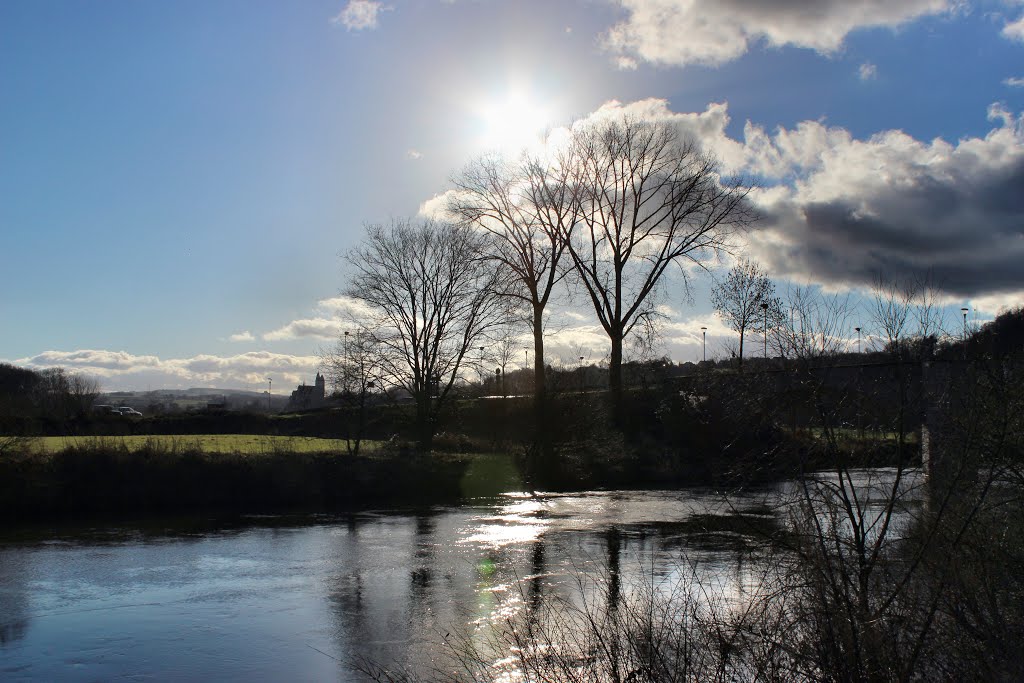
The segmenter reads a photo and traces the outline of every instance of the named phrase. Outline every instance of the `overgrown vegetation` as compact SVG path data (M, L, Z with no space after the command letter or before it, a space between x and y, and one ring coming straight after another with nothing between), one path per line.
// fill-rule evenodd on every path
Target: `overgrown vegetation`
M215 511L239 512L348 509L369 504L407 505L455 500L461 496L461 482L470 458L459 455L416 456L397 445L385 445L370 455L354 457L335 451L266 450L258 453L238 450L226 453L206 452L191 440L150 439L142 445L115 440L93 440L48 454L34 450L9 452L0 457L0 518L26 520L59 516L102 515L122 516L166 512Z

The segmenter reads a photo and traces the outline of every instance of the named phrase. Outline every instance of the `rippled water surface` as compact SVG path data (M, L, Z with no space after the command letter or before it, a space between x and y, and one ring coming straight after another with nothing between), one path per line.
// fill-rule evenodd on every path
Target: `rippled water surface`
M360 680L348 664L356 656L425 671L443 648L443 641L481 630L561 590L577 576L606 574L611 567L627 587L631 576L668 584L697 565L705 577L728 590L742 590L746 566L734 532L703 534L684 524L696 515L761 512L785 485L724 499L709 490L596 492L531 496L514 494L414 512L371 511L342 517L251 517L240 519L182 519L144 525L9 532L0 541L0 680L151 680Z

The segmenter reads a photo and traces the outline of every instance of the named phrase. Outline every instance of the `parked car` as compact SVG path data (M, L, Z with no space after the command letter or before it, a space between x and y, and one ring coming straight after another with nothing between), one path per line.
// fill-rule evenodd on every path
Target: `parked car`
M130 407L126 406L122 406L117 408L117 410L121 416L126 417L142 417L142 413Z

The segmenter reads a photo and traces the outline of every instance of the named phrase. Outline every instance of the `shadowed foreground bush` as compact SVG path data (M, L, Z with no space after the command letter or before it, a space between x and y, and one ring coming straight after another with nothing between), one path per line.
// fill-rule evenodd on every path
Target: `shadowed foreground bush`
M467 459L450 456L419 457L389 453L358 457L329 453L211 454L189 445L167 445L153 442L138 450L104 442L70 448L55 454L8 453L0 457L0 518L209 510L228 510L335 509L375 503L418 503L457 499Z

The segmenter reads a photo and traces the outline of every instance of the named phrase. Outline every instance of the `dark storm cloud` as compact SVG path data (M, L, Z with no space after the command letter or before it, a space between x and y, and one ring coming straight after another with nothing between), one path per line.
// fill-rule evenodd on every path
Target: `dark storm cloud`
M973 296L1024 288L1024 158L1004 167L945 177L924 174L910 182L884 186L869 192L827 202L798 203L795 212L767 214L765 224L785 237L787 245L768 248L768 257L778 270L832 283L869 284L877 273L902 277L930 272L938 285L952 295Z
M960 297L1001 296L1024 292L1024 116L1015 115L999 105L992 105L987 115L997 125L983 138L963 138L954 144L938 139L923 143L900 131L883 132L859 141L842 128L828 128L817 122L804 122L792 130L780 129L770 135L748 123L742 168L769 181L752 195L762 213L761 231L752 237L754 255L781 277L825 283L842 288L869 285L877 275L900 279L930 273L934 282L949 295Z

